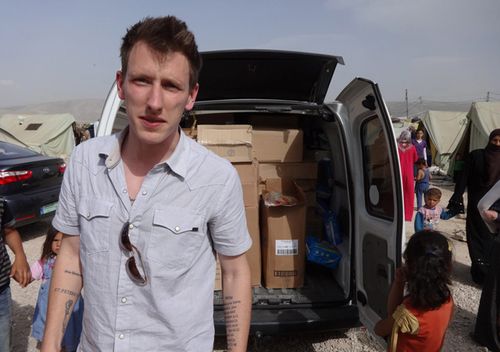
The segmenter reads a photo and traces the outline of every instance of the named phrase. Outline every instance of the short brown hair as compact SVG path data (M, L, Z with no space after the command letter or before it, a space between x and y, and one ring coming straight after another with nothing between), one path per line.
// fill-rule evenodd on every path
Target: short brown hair
M442 195L442 192L437 188L429 188L425 193L425 197L433 197L439 199L441 199Z
M190 68L190 88L194 87L198 81L198 77L202 62L197 46L194 35L188 28L185 22L180 20L174 16L167 16L163 17L147 17L130 27L123 38L120 53L123 77L127 72L128 58L133 47L137 42L141 41L145 43L152 49L161 55L166 55L172 52L178 52L182 54L187 58Z

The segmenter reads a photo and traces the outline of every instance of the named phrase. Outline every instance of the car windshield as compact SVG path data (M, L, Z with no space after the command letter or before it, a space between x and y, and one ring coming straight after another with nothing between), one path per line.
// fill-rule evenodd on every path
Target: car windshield
M0 142L0 160L5 160L26 157L35 156L39 155L39 154L26 148L21 147L16 145L4 142Z

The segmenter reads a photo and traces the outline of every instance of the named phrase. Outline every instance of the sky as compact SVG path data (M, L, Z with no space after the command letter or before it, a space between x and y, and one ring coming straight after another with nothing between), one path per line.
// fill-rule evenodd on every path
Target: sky
M76 99L105 98L120 66L119 53L120 42L127 28L146 16L174 15L185 21L194 33L200 50L239 49L274 49L313 52L342 56L346 66L337 66L326 100L333 100L354 77L363 77L378 82L385 101L404 101L406 90L410 101L484 101L490 91L490 100L500 100L500 0L231 0L150 0L96 0L76 1L36 0L16 1L0 0L0 107L6 107Z

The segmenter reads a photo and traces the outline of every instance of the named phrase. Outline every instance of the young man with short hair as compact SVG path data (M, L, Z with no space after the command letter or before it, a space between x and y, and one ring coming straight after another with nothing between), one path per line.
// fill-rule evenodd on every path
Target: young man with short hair
M213 295L215 271L215 251L219 255L222 271L229 351L246 351L251 311L250 273L245 254L252 244L247 229L240 180L231 164L185 136L179 126L183 112L192 109L198 92L198 73L201 67L201 59L193 36L184 22L172 16L143 19L128 30L121 47L122 70L117 72L116 79L119 97L124 100L130 125L120 134L86 141L75 149L64 177L58 209L52 224L65 234L52 279L47 321L42 351L56 351L59 347L67 319L84 283L85 306L83 330L79 351L212 351L214 334L213 319Z

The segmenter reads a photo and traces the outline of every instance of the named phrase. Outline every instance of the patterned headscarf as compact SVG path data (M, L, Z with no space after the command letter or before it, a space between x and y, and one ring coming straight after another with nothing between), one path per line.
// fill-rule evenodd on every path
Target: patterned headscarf
M412 147L411 133L407 130L403 130L397 140L398 144L398 148L402 151L405 151Z

